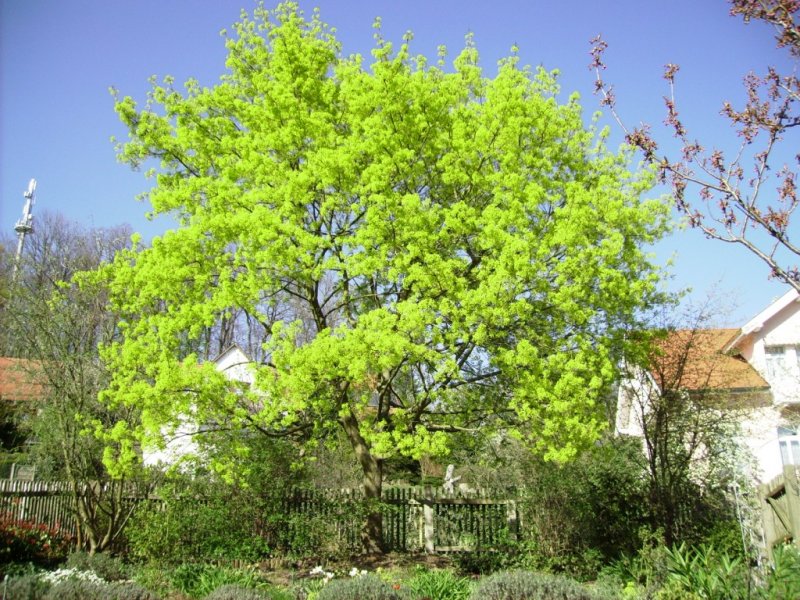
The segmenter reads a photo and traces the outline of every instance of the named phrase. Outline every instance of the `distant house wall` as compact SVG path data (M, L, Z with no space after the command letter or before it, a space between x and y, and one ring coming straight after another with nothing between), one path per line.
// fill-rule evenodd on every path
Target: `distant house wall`
M721 353L744 359L769 386L769 390L753 389L752 396L756 400L737 407L740 415L740 444L750 452L754 461L753 477L758 482L767 482L782 473L785 464L800 465L800 296L792 289L744 325L726 345L720 348ZM633 399L646 397L647 386L651 386L651 394L658 390L652 379L645 378L639 373L620 382L617 406L616 430L619 434L641 436L642 408L636 408L637 401ZM736 398L748 398L750 393L743 385L742 389L719 390L730 395L732 406L737 404Z
M164 428L163 433L165 444L163 448L149 449L143 450L143 461L146 466L173 465L188 456L197 455L199 450L196 439L200 424L188 414L173 432ZM254 380L253 372L251 366L252 362L240 348L233 346L214 359L217 370L225 374L229 380L247 384L253 384Z

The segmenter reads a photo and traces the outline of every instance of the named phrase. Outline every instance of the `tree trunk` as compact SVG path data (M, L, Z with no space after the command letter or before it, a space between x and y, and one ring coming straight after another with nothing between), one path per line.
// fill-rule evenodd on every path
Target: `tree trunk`
M372 455L366 442L360 433L357 419L351 410L339 420L354 450L357 459L363 471L363 480L366 514L361 536L362 545L366 554L381 554L385 552L383 540L382 515L380 509L382 486L382 460Z

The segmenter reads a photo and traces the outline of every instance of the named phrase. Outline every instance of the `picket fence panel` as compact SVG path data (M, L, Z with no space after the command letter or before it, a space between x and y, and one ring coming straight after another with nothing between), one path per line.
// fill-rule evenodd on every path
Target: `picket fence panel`
M384 489L380 508L383 515L384 541L388 550L400 552L447 552L476 550L493 546L516 534L518 518L516 501L493 491L445 493L441 488L419 487L388 487ZM360 548L360 530L362 521L361 492L356 489L317 489L293 488L264 498L264 515L253 523L253 535L263 536L275 549L291 552L293 547L313 547L317 544L327 544L338 550L345 548L357 553ZM0 514L12 519L29 521L59 528L72 534L76 533L76 519L70 485L64 482L22 481L0 480ZM133 488L126 501L161 504L162 500L155 495L137 495Z

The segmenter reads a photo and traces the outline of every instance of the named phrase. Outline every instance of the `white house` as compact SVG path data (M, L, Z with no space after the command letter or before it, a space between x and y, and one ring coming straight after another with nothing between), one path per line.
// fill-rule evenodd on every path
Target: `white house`
M642 412L647 413L646 403L636 401L657 389L682 389L689 393L701 391L718 395L718 406L736 410L740 416L741 442L751 453L755 461L756 472L752 475L757 482L768 481L781 473L785 464L800 464L800 314L800 295L793 289L738 329L713 329L694 331L675 331L663 342L663 355L650 373L639 373L620 383L617 404L616 431L620 434L642 436Z
M163 448L153 449L144 449L142 459L145 466L170 465L176 464L184 457L196 455L198 451L198 446L196 442L196 435L201 429L194 419L189 416L171 433L164 432L165 444ZM254 381L254 376L250 366L252 362L241 348L237 346L231 346L212 361L215 365L217 370L225 374L231 381L251 385Z

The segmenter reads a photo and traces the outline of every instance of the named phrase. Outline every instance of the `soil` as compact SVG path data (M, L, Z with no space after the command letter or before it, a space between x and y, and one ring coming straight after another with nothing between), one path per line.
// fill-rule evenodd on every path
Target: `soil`
M333 572L340 576L347 573L354 567L360 570L374 571L378 569L387 570L400 569L409 569L418 565L430 568L447 568L452 565L452 561L449 557L442 555L416 554L390 554L380 555L358 555L346 560L336 561L321 561L313 559L305 559L292 562L286 560L283 564L271 563L262 563L261 568L267 579L273 584L285 586L304 578L309 577L309 573L314 567L321 566L326 570Z

